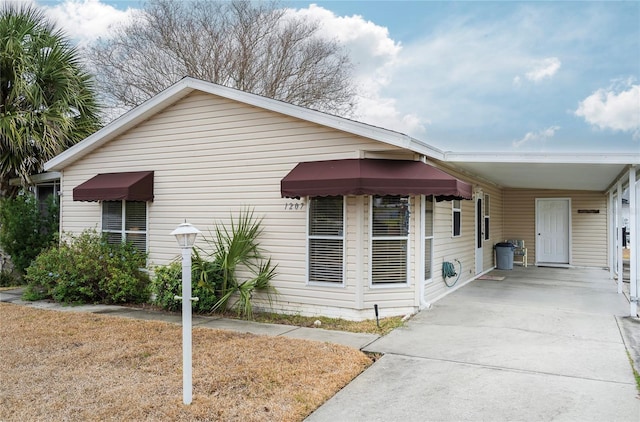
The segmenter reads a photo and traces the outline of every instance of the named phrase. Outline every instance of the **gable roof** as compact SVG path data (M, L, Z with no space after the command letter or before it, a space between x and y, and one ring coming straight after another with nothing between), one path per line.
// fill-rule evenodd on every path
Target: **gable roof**
M446 152L405 134L298 106L189 77L185 77L139 106L131 110L80 142L45 163L44 171L59 171L180 100L195 91L200 91L349 133L405 149L444 163L474 177L480 177L501 187L518 188L585 190L605 191L632 165L640 164L640 153L526 153Z
M201 91L285 115L339 130L410 150L420 154L439 159L443 159L443 151L404 134L302 107L258 95L245 92L189 77L186 77L145 102L139 106L131 110L96 132L45 163L44 167L46 171L60 170L94 150L146 120L195 91Z

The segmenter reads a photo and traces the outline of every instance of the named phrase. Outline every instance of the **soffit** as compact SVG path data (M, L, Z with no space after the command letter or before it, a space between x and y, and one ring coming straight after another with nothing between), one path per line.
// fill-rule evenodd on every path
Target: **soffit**
M449 162L453 167L473 175L477 175L500 186L507 188L549 189L606 191L617 178L626 168L627 164L565 163L516 163L494 162Z

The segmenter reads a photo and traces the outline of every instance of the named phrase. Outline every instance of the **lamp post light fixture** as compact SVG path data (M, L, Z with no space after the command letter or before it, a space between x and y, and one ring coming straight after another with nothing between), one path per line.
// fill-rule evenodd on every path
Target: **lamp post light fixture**
M192 299L191 294L192 275L191 277L191 252L197 236L200 232L197 228L186 222L181 224L170 234L175 236L182 251L182 296L177 296L174 298L182 300L182 326L183 348L183 403L188 406L192 401L192 310L191 301L198 301L198 297Z

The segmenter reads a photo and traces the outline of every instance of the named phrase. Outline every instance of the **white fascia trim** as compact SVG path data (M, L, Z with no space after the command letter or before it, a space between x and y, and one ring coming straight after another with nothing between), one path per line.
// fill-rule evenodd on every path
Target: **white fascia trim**
M190 88L189 81L185 78L145 102L139 106L127 112L80 142L61 153L45 163L44 168L45 171L56 170L62 170L65 166L69 164L147 119L169 105L184 97L194 90Z
M47 162L44 166L45 170L60 170L67 165L152 116L154 114L196 90L208 93L293 117L375 140L438 159L442 159L445 155L442 151L404 134L339 117L254 94L196 79L186 77L127 113Z
M465 152L459 153L448 151L444 153L444 161L451 162L502 163L533 163L552 164L556 163L561 164L631 164L640 163L640 153L577 153L509 153L487 152Z
M41 173L30 176L31 182L34 184L50 182L59 180L61 177L61 173L59 172L48 172L44 173Z
M29 184L33 185L55 181L59 181L61 177L61 172L44 172L46 173L41 173L29 176ZM18 178L12 178L9 182L10 186L22 186L22 179Z

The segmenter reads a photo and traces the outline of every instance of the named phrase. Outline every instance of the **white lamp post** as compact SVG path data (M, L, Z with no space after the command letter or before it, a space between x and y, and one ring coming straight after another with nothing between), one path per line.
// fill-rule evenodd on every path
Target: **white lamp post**
M191 298L191 251L197 235L200 231L190 224L185 222L179 225L171 234L175 236L182 251L182 297L176 296L176 299L182 299L182 326L183 348L183 403L188 406L192 401L192 314L191 304L192 300L197 301L198 298Z

